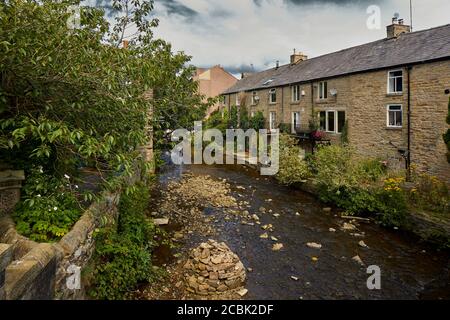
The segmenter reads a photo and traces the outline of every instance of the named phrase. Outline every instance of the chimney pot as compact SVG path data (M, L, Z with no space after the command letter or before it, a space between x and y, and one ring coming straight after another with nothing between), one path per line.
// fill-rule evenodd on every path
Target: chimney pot
M294 54L291 55L290 59L290 63L292 64L296 64L303 61L307 60L307 56L301 52L298 52L298 54L294 48Z
M395 38L401 35L402 34L411 32L411 27L408 25L404 24L404 19L399 19L395 17L392 20L393 23L391 25L387 26L387 37L388 39Z

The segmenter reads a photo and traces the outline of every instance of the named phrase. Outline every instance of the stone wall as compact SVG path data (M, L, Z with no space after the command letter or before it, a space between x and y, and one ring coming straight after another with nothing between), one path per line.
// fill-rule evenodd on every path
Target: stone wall
M408 102L407 69L403 67L403 94L387 94L388 73L391 69L356 74L328 79L328 91L335 88L338 93L332 97L329 91L327 100L318 100L318 82L300 84L300 90L305 92L298 102L293 103L291 97L291 87L277 88L277 104L270 104L268 96L270 87L256 91L261 100L255 105L251 104L252 92L241 93L250 112L262 111L266 119L267 128L270 111L276 111L278 123L292 123L292 112L300 112L300 124L306 128L312 116L317 117L317 112L329 110L345 111L349 126L348 135L350 143L364 156L377 157L388 161L391 168L400 169L407 167L405 161L398 149L407 150L407 110ZM446 149L442 137L448 127L445 121L449 96L444 91L450 88L450 60L423 64L413 66L410 72L411 88L411 160L418 170L438 176L450 184L450 166L446 159ZM387 128L387 108L388 104L401 104L403 108L403 128ZM234 105L237 94L229 94L226 99L226 108ZM327 133L328 138L337 144L340 140L340 134Z
M0 216L8 214L12 212L15 206L20 200L20 194L21 182L25 179L23 171L3 170L5 171L0 171Z
M15 225L10 216L0 217L0 241L8 244L0 244L0 299L17 300L24 299L28 300L69 299L85 299L85 290L82 280L74 278L81 274L81 270L86 267L95 249L95 243L93 234L96 228L110 223L114 224L118 217L118 209L119 193L104 193L101 201L92 204L68 234L55 244L43 243L39 244L19 235L15 229ZM76 286L68 286L67 282L73 280Z

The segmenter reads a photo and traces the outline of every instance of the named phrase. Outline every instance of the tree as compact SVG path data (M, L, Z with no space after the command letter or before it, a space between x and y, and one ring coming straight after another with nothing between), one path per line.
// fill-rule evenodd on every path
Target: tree
M257 130L264 129L265 127L265 119L263 113L260 111L259 111L255 113L253 117L250 118L250 128Z
M116 25L111 29L103 10L90 7L81 7L81 27L73 29L67 24L70 14L69 5L79 5L78 1L63 2L46 0L39 2L28 0L11 0L0 4L0 159L25 169L37 164L43 165L46 170L60 176L68 170L84 165L92 165L105 173L121 172L131 174L135 160L139 157L138 147L146 142L145 126L150 103L145 97L149 89L154 89L154 126L158 135L164 129L192 125L193 120L201 119L207 106L201 103L201 96L196 94L197 84L192 81L193 68L186 65L191 58L182 53L173 54L169 43L153 38L152 30L157 24L156 20L146 21L153 7L153 1L139 0L113 1L113 9L118 11ZM121 41L130 25L134 31L128 49L119 48Z

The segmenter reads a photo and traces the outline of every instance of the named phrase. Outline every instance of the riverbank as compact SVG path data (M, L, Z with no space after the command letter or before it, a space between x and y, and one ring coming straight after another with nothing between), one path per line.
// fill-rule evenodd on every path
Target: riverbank
M440 215L415 208L409 207L408 213L405 221L403 225L399 227L402 230L408 232L417 236L424 241L443 249L450 249L450 217L446 217L445 215ZM319 193L317 185L314 183L313 179L309 179L291 186L291 188L303 191L312 195L317 198L319 197ZM248 162L245 157L236 157L235 158L245 162L244 166L256 171L260 171L261 165L255 165ZM274 178L272 182L277 183Z
M165 227L176 246L159 248L154 252L155 264L167 270L167 277L149 286L140 287L133 295L139 299L194 299L185 289L183 266L191 250L209 239L224 242L239 256L247 271L247 299L450 299L448 253L419 242L417 238L400 231L385 229L372 222L342 219L340 210L326 207L309 194L279 185L270 178L262 177L251 169L240 166L179 166L165 165L154 188L150 213L153 218L169 218L169 224ZM379 265L382 271L382 290L368 290L366 286L367 275L366 270L368 265ZM218 198L225 199L227 206L213 200ZM274 250L275 244L282 244L281 250Z

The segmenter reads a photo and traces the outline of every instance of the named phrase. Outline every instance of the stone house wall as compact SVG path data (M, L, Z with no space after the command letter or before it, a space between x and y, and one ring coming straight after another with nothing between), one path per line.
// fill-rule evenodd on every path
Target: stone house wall
M270 88L256 90L260 100L256 105L251 105L252 91L242 93L249 111L262 111L268 128L269 112L276 111L278 123L292 124L292 112L300 112L300 125L306 129L312 117L317 117L318 112L328 110L345 111L348 124L348 133L349 141L361 155L379 158L388 161L390 166L395 169L405 168L406 163L399 150L407 150L408 134L407 108L408 104L408 69L403 67L403 94L388 94L388 72L400 68L395 68L343 76L327 79L328 87L328 99L322 101L318 99L319 82L298 84L305 94L298 103L293 103L291 97L291 86L277 87L277 104L269 104L268 96ZM442 136L449 126L445 122L449 96L444 91L450 88L450 60L416 65L410 70L411 100L411 164L416 166L419 171L424 171L437 176L450 184L450 166L446 159L446 148ZM387 108L388 104L401 104L403 109L403 128L387 128ZM224 107L235 105L236 94L228 94ZM328 138L335 143L340 142L340 134L327 133ZM336 89L338 93L335 97L330 94L330 89Z

